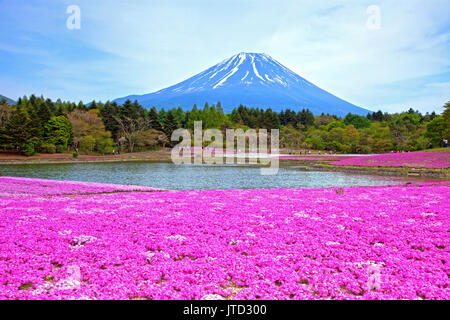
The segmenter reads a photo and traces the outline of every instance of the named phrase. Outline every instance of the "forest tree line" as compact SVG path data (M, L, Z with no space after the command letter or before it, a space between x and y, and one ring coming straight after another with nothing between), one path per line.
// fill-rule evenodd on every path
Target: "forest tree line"
M88 104L58 101L33 96L18 99L16 105L10 106L4 101L0 101L0 150L5 151L15 151L30 156L36 153L59 153L72 152L88 154L110 154L115 150L126 152L138 152L169 147L177 143L169 141L173 131L178 128L193 129L195 121L202 121L203 129L217 128L225 133L225 129L280 129L280 148L326 150L341 153L384 153L394 151L415 151L442 146L442 140L450 138L450 102L445 103L443 114L430 113L423 114L412 109L405 112L392 114L379 111L364 116L349 114L343 118L326 114L315 116L307 109L296 111L288 109L278 112L267 109L250 108L240 105L229 114L225 114L220 103L210 105L206 103L201 109L195 105L188 112L179 107L168 110L152 108L148 110L135 101L127 100L122 106L110 101L103 103L94 101Z

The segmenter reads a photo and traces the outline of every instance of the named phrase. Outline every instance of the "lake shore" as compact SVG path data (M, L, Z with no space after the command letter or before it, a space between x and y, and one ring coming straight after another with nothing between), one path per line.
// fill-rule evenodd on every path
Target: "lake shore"
M417 177L445 179L450 177L450 169L446 168L419 168L397 167L380 167L358 166L331 165L330 162L337 161L341 159L348 159L352 157L362 157L365 155L356 155L340 154L330 155L324 154L298 155L280 154L280 166L300 166L302 170L315 171L323 171L342 172L360 174L394 176ZM99 156L93 155L80 155L75 159L72 154L67 153L59 154L40 154L30 157L26 157L19 154L10 154L0 153L0 165L22 165L45 164L64 164L99 163L136 162L163 162L167 163L171 162L171 150L162 150L137 153L130 153L118 155Z
M135 161L171 161L171 155L170 151L147 151L149 152L135 153L128 153L117 155L107 155L103 156L99 155L80 155L76 158L73 157L72 153L46 154L39 154L29 157L14 153L0 153L0 165L29 164L49 164L53 163L57 164L62 163L77 163L108 162Z

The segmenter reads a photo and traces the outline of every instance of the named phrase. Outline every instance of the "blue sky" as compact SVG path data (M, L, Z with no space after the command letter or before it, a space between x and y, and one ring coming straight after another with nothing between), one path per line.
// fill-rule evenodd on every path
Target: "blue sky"
M211 0L172 1L60 0L0 0L0 94L13 98L34 93L55 99L79 101L106 100L133 94L141 94L153 92L186 79L239 52L264 52L318 86L348 101L364 108L394 112L412 108L424 111L442 111L442 106L450 97L450 4L449 0L403 1L323 0L319 1ZM78 5L81 10L81 30L69 30L65 24L69 16L66 12L68 5ZM373 29L366 26L370 15L366 8L375 4L380 10L380 29Z

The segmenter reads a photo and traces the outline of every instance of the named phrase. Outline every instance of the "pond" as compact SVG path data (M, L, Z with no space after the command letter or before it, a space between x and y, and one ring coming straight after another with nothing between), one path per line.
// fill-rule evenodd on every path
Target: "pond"
M0 173L4 176L26 177L59 180L83 181L118 184L140 185L168 189L181 190L204 189L256 189L279 188L310 188L356 186L371 186L397 184L425 180L416 178L352 174L341 172L307 171L299 167L281 167L276 175L266 176L260 175L260 169L255 167L228 165L176 165L172 163L138 162L116 162L114 163L91 163L57 164L7 165L0 165Z

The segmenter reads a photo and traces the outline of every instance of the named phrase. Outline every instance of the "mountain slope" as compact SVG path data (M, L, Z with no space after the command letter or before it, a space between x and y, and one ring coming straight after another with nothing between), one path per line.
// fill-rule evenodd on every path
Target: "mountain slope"
M309 108L314 114L327 113L343 116L350 112L356 114L366 115L369 111L347 102L321 89L290 70L266 54L248 53L240 53L178 84L153 93L141 95L133 95L114 100L118 103L122 103L127 99L136 100L147 108L152 106L169 108L180 106L189 110L195 103L201 108L206 101L211 104L220 101L227 114L241 103L249 107L267 108L269 107L276 111L288 108L295 110Z
M4 100L2 99L7 100L5 101L9 104L7 105L15 105L16 103L17 102L13 100L2 95L0 95L0 101Z

